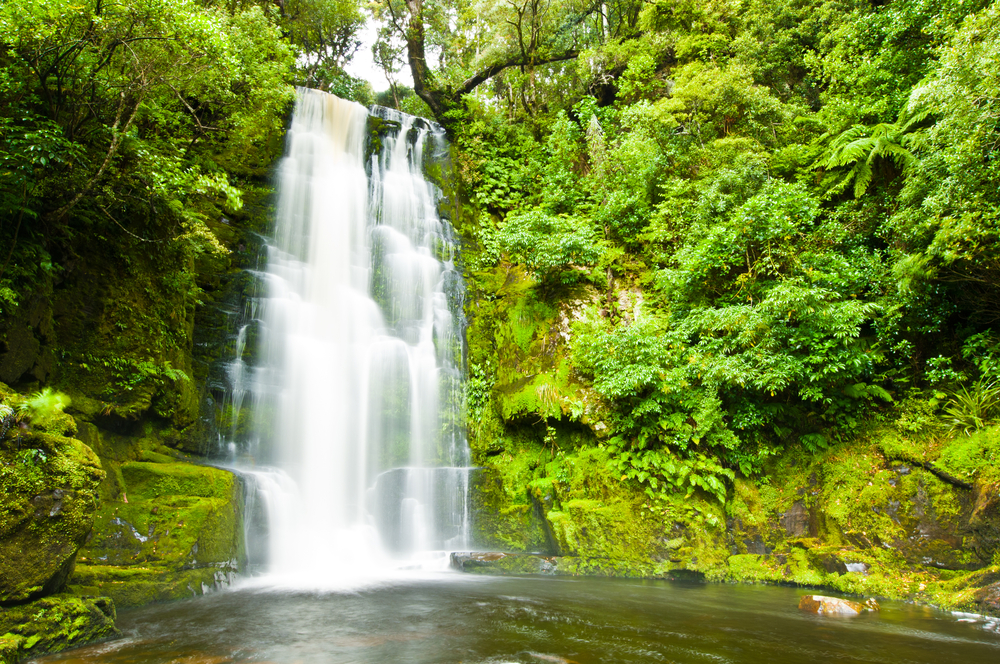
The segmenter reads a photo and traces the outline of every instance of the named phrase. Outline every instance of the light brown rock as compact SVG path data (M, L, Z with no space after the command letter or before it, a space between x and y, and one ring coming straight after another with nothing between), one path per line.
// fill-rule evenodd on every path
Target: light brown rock
M858 615L864 611L878 611L878 603L873 599L867 600L864 604L845 599L816 595L807 595L800 598L799 609L820 615L832 615L851 616Z

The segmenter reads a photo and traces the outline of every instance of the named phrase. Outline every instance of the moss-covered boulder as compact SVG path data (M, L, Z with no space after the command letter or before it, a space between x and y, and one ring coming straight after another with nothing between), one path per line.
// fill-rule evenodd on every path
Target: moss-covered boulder
M88 446L70 436L76 432L70 417L51 416L49 422L22 423L11 428L0 441L0 604L8 604L37 598L60 590L72 570L77 552L90 533L98 503L98 488L104 476L99 459Z
M56 595L26 604L0 610L0 664L15 664L24 659L58 651L95 641L121 636L114 623L116 616L114 603L106 597L92 598L75 597L67 595Z
M185 462L149 451L142 454L143 461L131 461L120 464L120 497L106 502L97 515L93 536L81 554L69 587L72 592L83 595L98 594L112 597L119 607L136 606L150 602L188 597L229 582L245 563L241 509L242 489L235 476L226 470Z

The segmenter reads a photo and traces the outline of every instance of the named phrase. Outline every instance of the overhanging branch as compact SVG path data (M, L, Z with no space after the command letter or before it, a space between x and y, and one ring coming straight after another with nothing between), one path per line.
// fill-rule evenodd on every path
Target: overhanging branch
M527 60L519 56L503 62L493 64L481 70L471 77L465 80L454 94L460 96L471 92L482 83L499 74L508 68L528 65L537 66L574 59L579 55L578 51L572 50L558 55L536 60Z

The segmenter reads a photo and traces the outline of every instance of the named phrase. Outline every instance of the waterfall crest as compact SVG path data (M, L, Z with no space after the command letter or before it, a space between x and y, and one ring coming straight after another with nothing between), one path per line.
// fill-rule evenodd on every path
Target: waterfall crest
M280 169L276 231L268 250L261 311L260 360L250 385L233 391L254 393L256 421L252 457L275 470L248 469L256 486L255 499L266 514L266 568L274 575L313 580L390 569L430 553L468 547L467 493L469 456L461 420L462 358L462 280L455 267L456 242L436 211L440 192L423 177L424 161L445 149L443 130L428 122L386 109L376 109L383 132L380 147L366 159L369 113L364 107L319 91L300 89ZM248 374L243 366L230 374Z

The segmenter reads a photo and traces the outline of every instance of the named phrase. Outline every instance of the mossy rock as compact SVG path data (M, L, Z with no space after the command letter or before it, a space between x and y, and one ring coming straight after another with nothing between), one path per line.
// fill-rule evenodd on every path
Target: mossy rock
M505 483L503 477L495 467L485 467L477 470L471 477L470 496L472 516L473 540L477 546L511 552L534 552L556 554L547 536L546 523L541 508L531 498L527 491L517 495L510 495L504 488L510 485Z
M121 497L104 504L96 516L93 536L81 552L77 568L69 582L71 591L83 594L99 593L114 598L118 606L137 606L148 602L180 598L202 593L204 588L226 584L245 565L242 519L242 488L234 475L226 470L178 461L161 453L144 451L142 457L153 461L134 461L121 463Z
M0 603L21 602L59 591L71 571L78 550L90 533L98 503L98 489L104 475L99 459L90 448L78 440L36 431L20 431L14 436L8 435L0 444Z
M69 595L56 595L25 604L0 610L0 664L14 664L30 657L36 657L97 641L121 636L115 625L116 613L114 604L108 597L76 597Z
M176 569L162 565L130 566L94 565L81 562L77 566L67 588L68 592L82 596L97 594L111 598L118 607L127 608L140 606L154 602L169 601L203 595L231 584L237 575L236 567L224 563L204 565L194 569Z
M490 575L550 575L555 573L558 558L538 555L500 552L482 552L460 553L451 553L451 568L468 573Z

